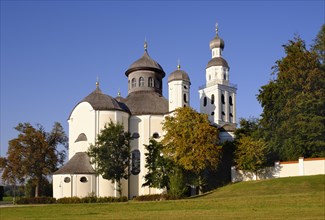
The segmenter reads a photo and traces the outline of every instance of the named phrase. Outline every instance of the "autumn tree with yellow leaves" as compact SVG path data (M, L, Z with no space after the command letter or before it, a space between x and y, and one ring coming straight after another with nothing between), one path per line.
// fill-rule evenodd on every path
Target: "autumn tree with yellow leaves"
M187 171L193 172L195 174L200 178L202 173L205 169L216 169L220 161L221 151L221 146L219 146L219 140L218 129L211 125L206 114L201 114L189 107L183 107L175 110L172 115L166 117L163 123L163 128L165 135L162 141L163 147L162 151L164 155L174 161L175 164Z

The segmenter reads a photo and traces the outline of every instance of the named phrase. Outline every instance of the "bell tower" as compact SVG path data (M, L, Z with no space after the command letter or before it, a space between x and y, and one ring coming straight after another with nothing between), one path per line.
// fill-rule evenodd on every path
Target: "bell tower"
M188 74L184 71L180 69L181 67L179 63L177 66L177 70L176 70L169 75L168 80L168 84L169 104L169 112L174 111L176 108L188 106L190 105L190 87L191 83Z
M206 67L206 84L200 87L199 86L200 107L200 112L208 115L211 123L221 127L228 125L227 127L236 127L236 96L237 86L230 83L229 76L229 66L226 60L222 57L222 53L225 46L224 40L220 38L218 32L218 24L216 24L216 34L214 38L210 41L210 49L212 53L212 59L208 63Z

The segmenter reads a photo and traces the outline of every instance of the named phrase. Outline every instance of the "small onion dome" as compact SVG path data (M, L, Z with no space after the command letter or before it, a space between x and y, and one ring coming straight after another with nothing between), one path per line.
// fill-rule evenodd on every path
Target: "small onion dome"
M218 33L210 42L210 49L212 50L214 48L221 48L223 50L225 45L224 40L220 38L219 39Z
M172 81L179 80L185 81L190 83L190 79L188 75L185 71L181 70L180 71L180 67L179 65L178 69L171 73L168 78L168 83Z
M229 68L227 61L221 57L215 57L211 59L208 63L206 67L207 68L214 66L221 66Z
M125 73L126 77L127 76L132 72L139 70L150 70L161 74L163 78L165 75L165 73L162 67L154 60L149 56L147 50L145 50L144 55L139 59L132 64L130 66L126 72Z
M125 111L116 100L112 97L103 93L102 92L99 87L98 85L97 88L90 94L81 101L82 102L87 102L92 106L94 110L116 110Z

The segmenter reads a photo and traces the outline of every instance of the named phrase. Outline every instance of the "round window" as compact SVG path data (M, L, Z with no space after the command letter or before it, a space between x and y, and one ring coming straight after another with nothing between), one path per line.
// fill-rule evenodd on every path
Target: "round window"
M83 177L80 178L80 182L84 183L88 182L88 179L87 178L83 176Z
M65 177L64 180L65 183L69 183L70 181L70 177Z
M153 135L153 139L154 138L156 139L160 137L159 133L155 132Z

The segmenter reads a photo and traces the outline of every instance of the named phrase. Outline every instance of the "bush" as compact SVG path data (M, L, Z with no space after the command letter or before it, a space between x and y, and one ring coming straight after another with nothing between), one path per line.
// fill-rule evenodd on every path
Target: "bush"
M139 201L156 201L169 200L173 200L182 199L182 197L180 196L165 194L154 194L150 195L144 195L135 197L134 200Z
M123 196L124 197L103 197L90 196L81 198L77 197L67 197L61 198L57 200L57 203L61 204L65 204L82 203L102 203L121 202L126 202L128 201L127 197Z
M56 199L51 197L29 197L27 198L23 197L16 200L16 204L51 204L56 203Z

